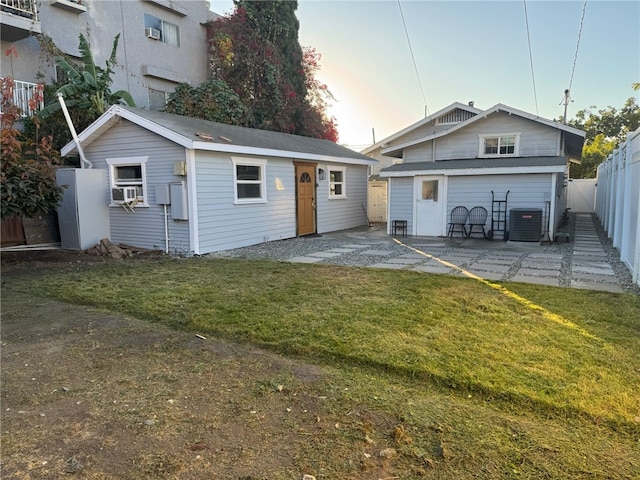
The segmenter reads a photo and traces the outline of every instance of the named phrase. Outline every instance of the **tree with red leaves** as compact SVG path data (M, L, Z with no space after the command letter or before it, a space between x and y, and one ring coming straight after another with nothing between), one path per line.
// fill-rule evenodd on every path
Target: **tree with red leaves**
M327 117L326 110L332 97L327 87L315 78L319 65L320 55L313 49L302 49L298 42L299 23L295 15L297 1L274 0L270 1L235 0L236 8L230 16L218 19L210 28L209 37L211 74L213 78L223 80L238 96L248 112L244 126L338 141L335 119Z
M43 136L38 140L25 138L15 124L20 120L22 113L13 101L14 80L10 77L3 77L1 81L1 133L0 140L2 156L0 175L0 195L1 217L23 216L29 218L54 211L62 197L62 189L56 184L55 169L60 163L59 153L53 146L51 136ZM42 89L40 85L30 103L29 107L33 112L42 99Z

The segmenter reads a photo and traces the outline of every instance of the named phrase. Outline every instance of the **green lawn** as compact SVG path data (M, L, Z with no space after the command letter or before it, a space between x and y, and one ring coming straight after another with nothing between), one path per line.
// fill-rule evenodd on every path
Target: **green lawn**
M10 288L26 292L33 291L71 303L90 305L202 334L255 345L338 369L358 402L373 402L405 419L415 431L431 428L445 412L449 419L441 434L449 436L477 462L495 466L504 476L551 478L630 478L640 471L640 298L633 295L507 283L497 286L470 279L411 272L256 261L193 258L164 260L160 262L109 264L12 279ZM411 442L411 454L421 456L420 441ZM588 449L589 455L575 452L576 448ZM434 394L443 403L434 406Z

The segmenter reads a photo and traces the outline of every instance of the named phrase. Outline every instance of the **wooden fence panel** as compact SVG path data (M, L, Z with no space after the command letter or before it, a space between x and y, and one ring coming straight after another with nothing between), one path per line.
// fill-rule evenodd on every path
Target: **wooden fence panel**
M1 244L2 247L21 245L26 244L26 240L21 216L14 216L8 218L2 219L0 228Z

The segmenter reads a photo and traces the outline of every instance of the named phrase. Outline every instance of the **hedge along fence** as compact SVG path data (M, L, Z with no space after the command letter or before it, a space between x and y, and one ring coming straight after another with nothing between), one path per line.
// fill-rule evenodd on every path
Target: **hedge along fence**
M634 132L628 134L626 142L620 145L597 169L596 213L613 244L620 252L620 258L629 268L632 274L634 283L640 286L640 128Z

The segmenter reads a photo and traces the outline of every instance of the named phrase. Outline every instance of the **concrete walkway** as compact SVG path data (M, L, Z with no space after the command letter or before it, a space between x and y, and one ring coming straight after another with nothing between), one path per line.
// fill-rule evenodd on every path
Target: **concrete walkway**
M286 244L290 255L281 259L293 262L362 266L464 276L463 270L486 280L519 282L614 292L634 291L634 287L629 287L630 273L615 257L615 251L601 243L591 214L577 214L575 218L575 229L571 237L572 243L541 244L528 242L487 241L483 239L416 237L411 236L394 239L386 234L386 226L382 225L322 235L315 238L286 240L280 243ZM294 241L306 243L304 254L299 254Z

